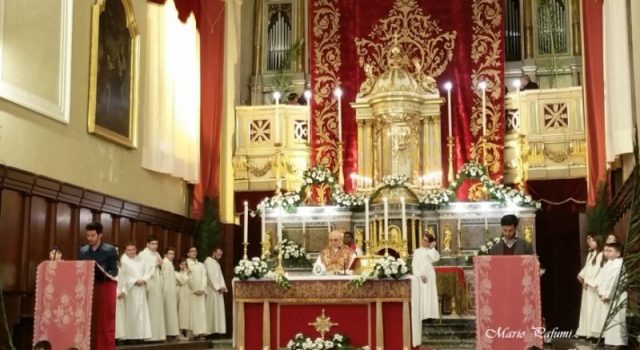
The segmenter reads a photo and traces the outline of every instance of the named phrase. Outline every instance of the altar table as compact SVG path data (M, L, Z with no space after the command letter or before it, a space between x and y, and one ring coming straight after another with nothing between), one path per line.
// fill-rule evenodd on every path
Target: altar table
M244 281L234 280L233 285L234 311L234 345L236 349L257 350L282 348L299 332L313 339L321 336L311 324L324 314L334 325L327 334L327 339L336 333L349 337L353 346L368 346L372 349L418 349L421 342L421 323L419 319L419 306L418 279L410 275L399 280L370 280L358 288L351 283L353 276L290 276L291 289L285 290L270 280L254 280Z

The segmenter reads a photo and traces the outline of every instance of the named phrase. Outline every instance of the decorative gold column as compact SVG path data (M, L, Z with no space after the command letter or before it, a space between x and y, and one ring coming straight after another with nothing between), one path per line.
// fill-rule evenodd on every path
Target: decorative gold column
M365 120L364 123L364 130L365 134L364 139L369 141L366 141L366 146L364 150L363 162L364 166L363 171L363 175L370 178L373 178L373 170L372 155L375 149L372 147L371 140L373 139L372 134L372 120Z
M571 0L572 20L572 48L574 56L581 56L581 45L582 37L581 39L580 4L580 0Z
M365 122L362 120L357 120L357 132L358 162L357 160L358 166L358 176L366 176L365 165L365 159L364 155L366 146L365 147L364 142ZM351 179L351 174L348 174L348 178Z
M426 117L421 119L420 123L421 127L420 127L422 142L422 149L423 149L421 162L422 162L421 172L420 176L423 176L428 173L429 166L430 166L428 157L429 151L425 149L427 148L429 143L428 136L428 125Z
M295 1L294 4L296 11L294 15L296 18L295 22L296 28L296 41L301 43L300 54L296 55L295 67L295 72L305 72L305 55L307 43L305 39L305 5L306 1L302 0L303 1Z
M372 141L373 139L372 156L372 170L373 186L375 187L380 179L378 178L379 176L380 151L381 145L380 146L381 140L381 121L376 118L373 122L373 131L372 129L373 136Z
M254 11L254 32L253 55L253 62L252 73L254 76L262 74L263 50L263 17L264 5L265 1L256 1Z
M534 54L533 25L533 18L532 14L533 10L533 0L524 0L523 3L522 13L523 15L524 55L524 59L533 58Z
M411 224L411 230L412 246L413 250L411 251L414 252L417 248L417 242L418 240L416 236L416 221L414 217L412 215L412 217L409 221Z

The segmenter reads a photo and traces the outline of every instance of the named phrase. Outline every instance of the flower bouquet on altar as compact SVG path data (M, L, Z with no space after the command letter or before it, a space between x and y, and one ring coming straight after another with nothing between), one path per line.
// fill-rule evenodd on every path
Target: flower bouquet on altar
M250 278L260 279L266 275L269 271L269 266L267 262L257 257L255 257L250 260L240 260L238 265L234 269L234 275L241 280L246 280Z
M312 266L312 263L309 255L304 248L299 245L293 241L289 239L283 239L280 243L276 245L275 250L273 256L276 257L280 254L280 250L282 250L282 255L283 263L284 267L301 268L308 268Z
M350 346L349 338L340 334L336 333L329 339L324 339L319 337L314 339L307 337L301 333L299 333L287 343L287 350L318 350L333 349L356 350L369 350L369 346L361 347L363 348Z
M363 285L367 280L376 279L391 278L397 280L408 274L410 269L405 260L401 258L396 259L394 256L389 256L381 259L373 266L372 270L369 274L363 275L353 280L352 283L359 287Z

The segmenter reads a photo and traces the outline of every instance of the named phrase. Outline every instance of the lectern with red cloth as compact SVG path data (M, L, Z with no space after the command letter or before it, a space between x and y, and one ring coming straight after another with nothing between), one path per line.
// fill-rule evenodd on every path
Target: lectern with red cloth
M90 344L93 291L94 287L94 269L95 263L91 261L44 261L37 267L36 296L36 301L34 313L35 320L34 325L34 343L43 340L48 340L51 344L53 350L67 349L74 346L81 350L90 350Z
M543 347L543 334L540 298L540 272L538 258L529 254L519 256L479 256L474 258L474 267L476 310L476 350L525 350L532 346Z
M302 333L313 339L320 336L311 324L319 317L329 317L331 323L335 324L327 334L327 338L336 333L348 336L354 346L369 345L371 349L418 349L421 341L421 324L418 313L419 294L417 292L418 280L412 276L399 280L370 280L360 287L355 287L351 282L352 276L329 276L325 277L305 276L290 277L291 288L287 290L281 289L271 280L233 281L234 309L234 344L237 349L254 350L285 348L288 341L298 333Z

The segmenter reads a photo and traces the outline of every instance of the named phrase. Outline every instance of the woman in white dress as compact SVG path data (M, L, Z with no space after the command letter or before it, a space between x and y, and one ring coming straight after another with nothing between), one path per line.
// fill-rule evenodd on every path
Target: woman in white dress
M597 337L598 335L591 331L591 326L594 315L594 310L599 300L598 294L596 288L596 279L602 267L603 253L603 244L602 237L589 234L587 236L587 243L589 250L584 266L577 277L578 281L582 284L582 294L579 323L576 335L582 337Z
M176 275L176 280L178 287L178 322L180 330L187 337L190 329L190 312L191 308L190 297L191 291L189 286L190 276L186 259L182 259L179 267L180 271Z
M420 248L416 249L413 255L412 266L413 274L420 279L420 314L421 320L432 318L435 319L440 317L435 270L432 263L439 261L440 257L439 252L435 249L436 241L434 236L427 232L422 238Z

